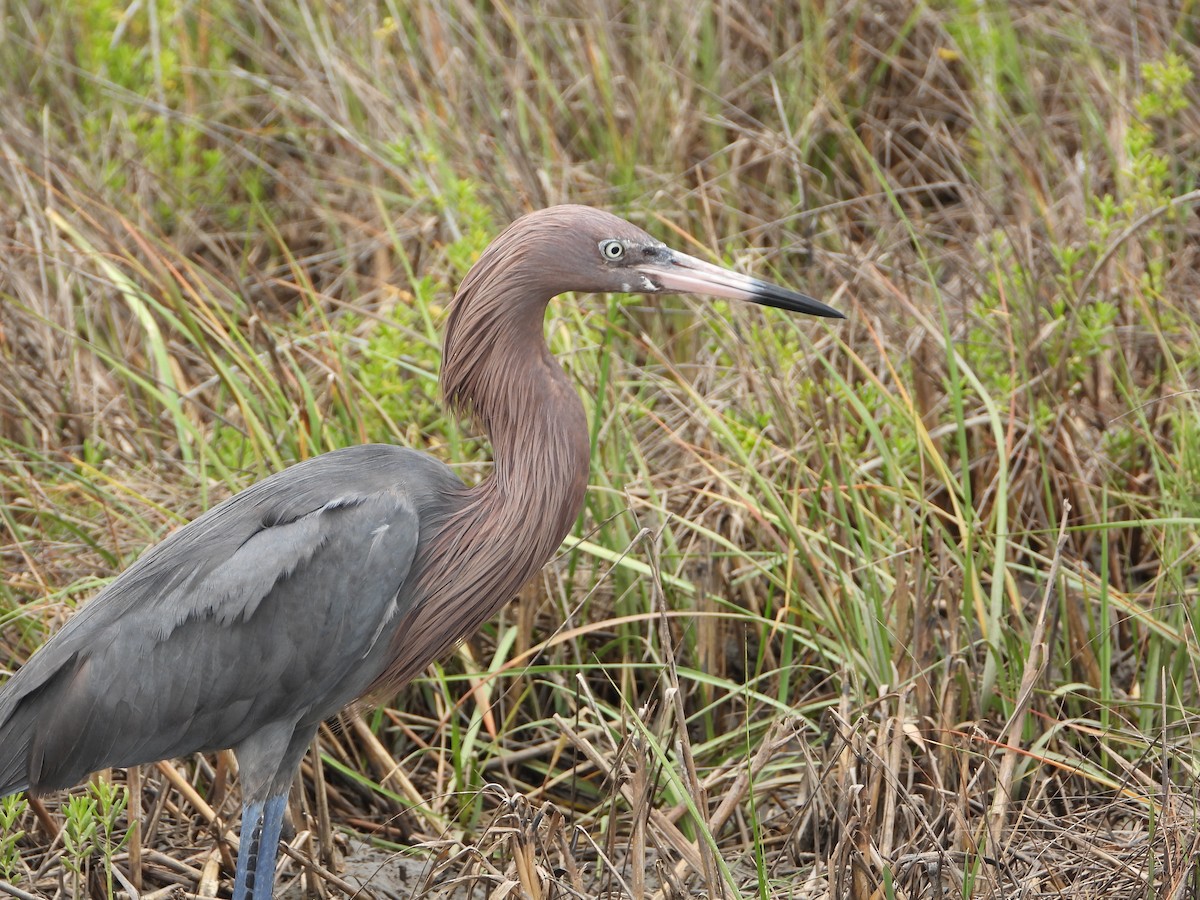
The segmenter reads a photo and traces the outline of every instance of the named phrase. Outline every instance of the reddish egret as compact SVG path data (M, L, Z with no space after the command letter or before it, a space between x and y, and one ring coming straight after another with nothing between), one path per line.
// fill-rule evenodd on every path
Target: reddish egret
M359 446L327 453L288 468L223 502L153 547L70 620L0 691L0 796L24 789L39 793L70 787L100 768L132 766L195 752L234 748L239 764L243 798L242 839L235 879L234 900L270 897L286 792L320 723L360 696L396 690L489 618L550 558L575 521L583 502L589 467L589 440L582 403L544 342L543 319L549 299L563 292L701 293L836 319L842 314L814 299L675 252L634 225L607 213L580 206L560 206L521 217L490 245L466 277L453 303L444 338L442 390L452 408L475 417L493 444L494 471L476 487L465 486L446 465L420 452L383 445Z

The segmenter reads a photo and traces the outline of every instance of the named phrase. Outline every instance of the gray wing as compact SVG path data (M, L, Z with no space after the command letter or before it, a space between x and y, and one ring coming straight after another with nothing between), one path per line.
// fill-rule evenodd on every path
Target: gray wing
M168 537L117 578L50 640L0 691L0 795L26 787L45 791L72 785L99 767L131 765L236 744L267 723L282 720L319 722L361 694L381 669L390 631L407 600L404 590L421 535L421 511L460 484L441 464L414 452L373 445L333 452L295 466L245 490Z

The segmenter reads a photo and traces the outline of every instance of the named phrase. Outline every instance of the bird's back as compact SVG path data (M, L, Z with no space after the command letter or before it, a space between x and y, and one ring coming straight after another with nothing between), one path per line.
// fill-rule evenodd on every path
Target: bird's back
M292 467L241 492L166 538L105 588L0 689L0 795L27 788L40 791L69 787L100 767L132 765L237 744L267 723L291 721L316 724L361 694L382 667L389 639L414 598L407 588L418 548L453 507L463 487L446 466L423 454L382 444L334 451Z

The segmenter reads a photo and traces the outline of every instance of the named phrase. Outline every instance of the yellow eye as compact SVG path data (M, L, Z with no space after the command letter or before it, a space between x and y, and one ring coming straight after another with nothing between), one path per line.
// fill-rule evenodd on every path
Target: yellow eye
M622 259L625 254L625 247L620 241L613 239L600 242L599 247L601 254L606 260L615 261Z

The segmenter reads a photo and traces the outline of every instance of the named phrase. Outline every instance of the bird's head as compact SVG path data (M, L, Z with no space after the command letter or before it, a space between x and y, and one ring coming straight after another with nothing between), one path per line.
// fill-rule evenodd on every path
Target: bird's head
M568 291L654 294L667 293L692 293L752 302L795 312L831 318L845 318L840 312L808 296L709 263L674 250L636 226L610 213L584 206L563 205L532 212L513 223L485 253L496 264L520 261L519 265L504 265L510 277L538 279L544 295Z

